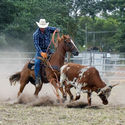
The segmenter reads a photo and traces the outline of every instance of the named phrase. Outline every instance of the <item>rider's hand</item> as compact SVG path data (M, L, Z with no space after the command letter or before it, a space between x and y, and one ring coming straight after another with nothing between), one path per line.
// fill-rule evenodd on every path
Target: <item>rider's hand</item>
M41 52L41 56L44 58L47 58L47 53L43 52Z
M56 32L59 33L60 31L59 27L58 29L57 27Z

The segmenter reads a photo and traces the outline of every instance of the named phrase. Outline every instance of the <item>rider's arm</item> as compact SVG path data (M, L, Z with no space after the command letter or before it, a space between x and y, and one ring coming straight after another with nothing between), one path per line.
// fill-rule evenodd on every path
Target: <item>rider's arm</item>
M53 33L56 29L58 33L60 31L58 28L54 27L48 27L51 33Z
M34 45L37 51L37 52L41 53L42 51L39 45L39 34L35 33L33 35Z

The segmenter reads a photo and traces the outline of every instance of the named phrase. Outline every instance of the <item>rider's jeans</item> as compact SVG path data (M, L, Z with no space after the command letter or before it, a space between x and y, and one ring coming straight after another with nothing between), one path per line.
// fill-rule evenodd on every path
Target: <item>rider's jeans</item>
M36 57L42 57L40 53L38 52L36 52L35 59L35 78L40 77L40 72L41 60ZM50 49L48 49L47 55L49 55L53 53L54 52Z
M37 52L35 56L35 78L40 77L40 68L41 60L37 58L42 56L40 55L41 54Z

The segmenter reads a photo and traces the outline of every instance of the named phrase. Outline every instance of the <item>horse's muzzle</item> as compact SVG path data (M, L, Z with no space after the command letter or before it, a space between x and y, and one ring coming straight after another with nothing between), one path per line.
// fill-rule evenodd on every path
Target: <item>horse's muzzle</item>
M74 51L71 53L75 56L78 56L79 52L78 51Z

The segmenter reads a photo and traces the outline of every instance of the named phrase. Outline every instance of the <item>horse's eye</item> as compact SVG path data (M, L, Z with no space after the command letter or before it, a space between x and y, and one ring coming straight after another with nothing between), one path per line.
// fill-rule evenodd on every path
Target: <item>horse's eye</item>
M68 43L66 42L68 41L64 40L65 43Z
M71 45L71 42L68 42L69 45Z

